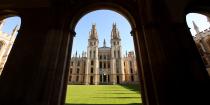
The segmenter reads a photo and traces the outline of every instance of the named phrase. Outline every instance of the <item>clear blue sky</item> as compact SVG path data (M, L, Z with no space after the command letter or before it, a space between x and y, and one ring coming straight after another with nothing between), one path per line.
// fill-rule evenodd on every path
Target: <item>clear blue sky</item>
M13 30L16 26L17 24L20 28L21 22L21 21L20 17L15 16L13 17L6 18L6 21L3 27L2 31L6 33L11 34Z
M89 13L82 17L77 24L75 29L76 33L77 33L75 38L74 39L72 54L75 54L76 50L78 54L81 54L83 50L86 51L87 51L87 47L89 34L93 23L94 24L95 22L97 30L99 39L99 47L102 47L103 45L103 41L104 39L106 40L106 44L109 48L110 46L110 41L112 26L113 22L115 22L116 23L120 33L122 49L125 55L126 50L129 51L134 51L133 38L130 33L131 31L131 27L129 23L125 17L121 15L116 12L108 10L98 10Z
M112 26L113 22L116 22L119 30L122 41L121 40L123 52L124 55L126 50L129 51L134 50L133 41L131 34L130 36L131 27L128 21L121 15L113 11L107 10L98 10L89 13L82 17L78 23L77 23L75 31L77 33L75 38L74 39L72 54L74 54L77 50L78 54L81 54L82 51L86 51L87 49L88 38L90 29L92 24L95 23L97 28L99 39L99 47L101 47L103 43L104 38L106 39L107 45L108 46L110 46L110 38ZM202 31L210 27L210 25L208 21L207 20L206 16L200 14L192 13L191 13L186 16L186 19L188 26L191 30L192 35L195 35L195 32L193 28L192 21L194 21L197 25L198 26L200 31ZM2 31L10 34L14 28L18 23L19 27L21 23L21 19L18 17L11 17L6 19L6 22L2 30Z

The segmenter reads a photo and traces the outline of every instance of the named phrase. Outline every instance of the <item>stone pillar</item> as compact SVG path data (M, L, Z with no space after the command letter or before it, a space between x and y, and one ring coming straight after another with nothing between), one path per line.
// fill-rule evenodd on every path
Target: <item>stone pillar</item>
M115 68L116 60L113 58L111 58L111 64L110 62L111 72L111 77L110 75L111 79L110 77L111 83L112 84L116 84L117 80L116 82L116 66Z
M89 74L89 70L90 60L88 59L87 58L86 63L85 76L85 85L88 85L89 83L90 75ZM89 56L89 55L88 54L88 56Z
M99 82L99 69L98 62L99 64L98 59L97 59L93 61L95 61L95 65L94 63L95 67L94 78L94 85L97 85Z
M137 64L139 81L140 82L142 103L144 103L146 105L155 105L155 97L151 97L153 96L151 95L156 96L155 91L154 93L153 83L151 81L152 77L153 78L150 74L149 59L148 59L146 47L144 37L142 32L144 31L138 31L143 29L139 28L139 29L136 28L134 29L132 29L131 34L133 37L135 47ZM130 76L130 70L129 73L129 81L131 81ZM152 103L150 102L148 101L152 101Z
M72 29L68 30L70 31L68 35L69 35L70 39L69 37L69 47L68 45L69 49L67 49L68 53L67 64L66 71L64 73L64 80L62 92L61 97L61 103L60 101L61 105L64 104L66 97L68 83L69 77L70 64L71 62L70 63L72 48L73 43L73 39L76 35L76 32Z
M71 53L70 54L71 50L69 46L70 45L72 45L73 37L76 34L72 34L72 32L69 33L69 30L65 30L63 33L63 30L58 28L52 28L48 33L48 38L47 36L48 41L45 45L45 50L42 56L42 59L40 69L45 70L47 70L46 79L46 84L42 86L44 86L44 91L43 96L45 99L46 100L52 104L57 105L58 105L64 102L63 99L64 99L66 90L69 67L69 61Z
M139 71L139 75L141 82L141 86L144 92L143 95L146 97L143 97L144 103L148 105L168 105L189 104L195 104L195 101L192 102L192 100L196 100L196 103L203 103L205 97L196 99L194 93L197 96L202 96L201 93L206 94L203 90L206 90L204 86L208 84L207 81L208 79L206 71L204 69L205 66L202 63L201 57L200 57L192 37L185 23L184 17L180 17L175 19L171 16L168 5L166 6L165 0L143 0L139 2L139 7L144 6L139 9L139 17L141 20L137 19L139 24L136 25L136 29L135 33L137 33L134 38L135 42L135 48L137 52L137 60L138 65L141 65L141 70ZM200 89L199 85L205 89ZM179 100L178 100L174 97L179 97Z
M42 105L48 105L45 103L53 103L52 99L53 95L60 98L55 99L54 103L59 103L61 99L61 95L57 93L55 86L60 86L56 88L62 91L62 85L60 81L63 81L63 78L59 78L61 77L54 74L61 74L62 76L64 68L61 65L65 64L67 59L66 54L68 54L64 51L58 51L60 44L57 42L62 42L58 39L62 39L62 36L67 36L65 41L64 39L61 46L67 46L68 38L69 40L67 33L61 34L61 30L56 29L51 26L52 19L52 15L48 8L29 8L18 11L22 21L20 29L14 45L11 51L1 76L0 83L1 84L0 91L0 103L6 105L10 105L14 104L19 105L21 104L24 105L32 103ZM66 56L66 59L58 58L58 52L65 58ZM56 77L56 79L51 77ZM61 93L61 91L58 92Z
M124 66L124 62L122 58L120 60L120 66L119 64L121 71L121 82L124 83L125 81L125 77Z
M94 67L95 65L94 69L95 67L94 76L94 84L97 85L99 84L99 65L98 54L98 45L97 47L97 48L95 48L94 63L95 61ZM97 41L97 46L98 44L98 43Z

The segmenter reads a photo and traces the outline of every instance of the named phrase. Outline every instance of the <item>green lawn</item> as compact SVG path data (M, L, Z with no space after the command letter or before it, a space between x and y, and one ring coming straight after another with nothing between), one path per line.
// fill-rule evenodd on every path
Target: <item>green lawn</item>
M116 104L120 105L124 104L131 105L141 105L141 97L138 86L136 85L68 85L68 88L66 98L66 105L73 105L77 104L82 105L92 104L105 105L112 105Z

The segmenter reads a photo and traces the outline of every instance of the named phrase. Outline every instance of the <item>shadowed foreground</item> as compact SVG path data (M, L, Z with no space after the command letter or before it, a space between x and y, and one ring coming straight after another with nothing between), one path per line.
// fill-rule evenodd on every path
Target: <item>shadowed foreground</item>
M139 91L138 85L68 85L68 87L66 99L66 103L65 105L105 105L142 105L140 92Z

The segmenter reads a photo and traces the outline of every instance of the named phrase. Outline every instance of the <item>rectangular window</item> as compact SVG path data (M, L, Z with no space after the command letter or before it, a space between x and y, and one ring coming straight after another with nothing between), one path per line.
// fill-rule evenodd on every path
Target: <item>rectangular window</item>
M94 61L92 59L91 61L91 65L94 65Z
M120 50L118 50L118 56L120 59Z
M71 62L71 66L73 66L73 62Z
M110 62L108 62L108 68L110 68Z
M102 82L102 76L104 75L100 75L100 82Z
M80 66L80 62L78 60L77 66Z
M92 54L91 50L90 53L89 57L91 58Z
M79 74L79 70L81 69L77 68L77 74Z
M91 73L93 73L93 68L91 66Z
M132 74L131 79L131 81L134 82L134 76Z
M130 73L133 73L133 69L131 67L130 69Z
M69 72L70 72L71 75L72 73L72 69L71 67Z
M79 80L79 76L77 76L76 79L77 83Z
M102 68L102 62L99 63L99 68Z
M95 51L93 51L93 58L95 58Z
M102 68L106 68L106 64L105 61L103 66L105 66Z
M109 83L110 79L109 75L107 75L108 77L108 81Z
M69 82L71 82L71 78L73 77L69 76Z

